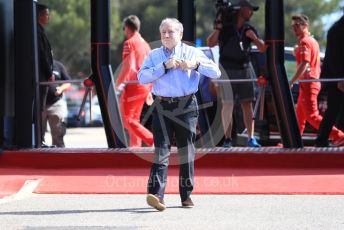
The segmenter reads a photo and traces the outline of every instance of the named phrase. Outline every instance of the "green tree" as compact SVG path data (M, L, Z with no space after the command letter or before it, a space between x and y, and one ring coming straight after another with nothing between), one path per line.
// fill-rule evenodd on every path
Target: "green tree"
M286 45L292 46L296 43L296 39L290 28L291 20L292 15L300 13L308 16L310 20L310 31L318 41L319 41L320 45L324 45L326 41L325 42L326 36L325 38L326 31L324 31L324 26L323 17L332 13L339 9L340 0L330 0L326 1L322 0L284 0L285 8L284 6L285 12L284 18L285 22L285 37Z
M76 1L64 0L39 0L40 3L45 4L49 7L51 16L49 24L46 28L47 33L53 48L54 58L60 60L65 64L73 78L77 77L79 72L89 74L90 70L90 63L91 59L90 52L91 48L90 41L91 28L90 27L91 23L90 18L90 0L80 0ZM111 27L115 30L119 30L120 25L119 21L118 4L111 4L112 19L111 20ZM114 32L111 35L111 41L116 41Z
M90 0L80 0L76 1L66 0L39 0L39 2L49 6L51 13L51 19L49 24L46 29L53 48L55 58L61 60L68 68L72 76L76 77L78 72L83 72L87 74L90 72ZM159 25L162 19L166 17L177 17L177 0L138 0L134 1L122 0L110 0L111 6L111 62L114 71L121 62L122 46L124 38L122 27L122 19L131 14L137 15L141 20L141 35L149 42L160 41L159 29ZM338 10L340 0L284 0L285 22L285 40L286 45L291 46L295 45L296 40L290 29L290 19L292 14L299 13L303 13L309 16L311 23L310 30L315 37L323 46L325 43L325 37L323 17ZM196 11L196 37L201 39L204 46L207 37L211 33L216 12L215 6L216 0L194 0ZM261 36L264 37L265 29L265 1L261 0L251 0L261 7L253 16L251 22L258 30ZM233 1L233 4L239 0Z
M339 6L340 0L284 0L284 5L285 39L285 44L288 46L292 46L296 43L296 39L291 30L290 31L291 15L299 13L306 14L310 20L310 31L322 46L325 44L325 35L323 17L337 11L340 7ZM211 33L216 12L215 5L216 0L212 1L202 0L195 0L195 3L197 11L196 15L197 25L197 37L198 37L205 41L208 35ZM257 29L261 37L264 37L265 29L265 1L261 0L250 0L260 7L258 11L254 13L251 22ZM233 0L232 3L236 3L238 0Z
M120 15L122 19L127 16L131 14L137 15L141 21L141 34L148 42L152 42L160 39L159 27L161 20L167 17L177 17L177 0L171 1L172 0L167 1L159 0L138 0L134 1L120 0L111 0L114 1L118 1L120 4Z
M159 27L161 20L167 17L177 17L177 1L147 0L138 0L134 1L120 0L111 0L111 4L118 4L119 8L119 16L122 21L126 16L134 14L140 18L141 24L141 28L140 32L143 38L149 43L154 43L160 39ZM121 55L122 49L122 45L124 38L122 31L116 30L115 32L117 36L115 36L116 42L120 42L116 45L112 46L112 62L114 70L118 67L122 60Z

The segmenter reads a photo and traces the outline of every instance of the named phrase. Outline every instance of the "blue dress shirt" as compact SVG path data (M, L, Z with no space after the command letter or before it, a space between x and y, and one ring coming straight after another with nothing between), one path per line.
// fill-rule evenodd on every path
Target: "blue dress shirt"
M189 95L197 92L201 73L202 74L211 78L220 78L221 73L217 65L211 60L200 50L181 42L170 52L163 46L159 48L152 50L142 65L138 74L138 79L141 84L153 83L152 93L157 96L172 97L177 97ZM176 59L183 60L196 61L200 63L198 70L190 70L184 71L180 68L165 70L163 63L167 61L170 57L175 57Z

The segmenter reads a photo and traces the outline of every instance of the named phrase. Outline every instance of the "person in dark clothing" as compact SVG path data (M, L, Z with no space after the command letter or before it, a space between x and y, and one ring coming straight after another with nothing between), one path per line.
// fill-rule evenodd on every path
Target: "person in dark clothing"
M249 58L249 52L251 47L251 43L255 44L260 52L265 52L266 46L263 40L259 37L255 28L248 23L254 12L260 9L247 0L240 0L236 5L239 9L233 13L233 21L229 22L225 15L219 15L215 23L214 30L209 36L206 43L211 47L219 45L220 51L220 63L227 74L223 74L222 77L224 80L227 75L229 79L238 80L256 78L252 65ZM252 103L255 99L253 82L244 82L246 83L224 84L220 84L218 87L222 102L222 119L225 135L225 139L223 147L232 147L232 125L233 127L232 115L236 97L240 102L243 113L244 123L247 129L248 139L248 147L259 147L261 146L254 137L254 124Z
M48 86L48 92L47 96L46 105L42 115L42 127L43 141L47 123L48 121L52 138L52 145L58 147L65 147L63 138L66 133L66 126L64 120L67 114L67 106L66 102L63 98L63 92L72 85L69 83L64 83L60 85L56 84ZM72 80L68 73L66 69L62 63L54 59L53 64L53 72L56 80Z
M41 82L50 81L54 81L55 76L54 76L52 68L53 68L53 62L52 51L50 43L45 32L44 28L49 22L49 10L47 6L42 4L37 3L36 7L37 19L37 37L38 53L39 81ZM45 109L46 105L46 101L49 87L44 85L40 85L40 94L39 96L40 100L40 104L39 106L42 114ZM41 147L49 147L43 141ZM38 122L42 124L42 118L38 118ZM43 136L44 132L40 135Z
M327 37L327 43L324 61L322 67L321 78L340 78L344 79L344 67L343 63L344 57L344 45L343 41L344 37L344 15L329 29ZM328 96L327 102L328 106L318 131L318 135L316 139L315 146L320 147L325 147L329 146L329 141L328 141L331 130L337 119L340 114L343 114L344 108L344 81L326 83L325 87L327 88ZM336 143L333 143L337 146L344 145L344 138Z
M38 21L37 30L38 53L39 63L39 77L40 81L54 81L53 68L53 62L52 51L50 43L45 32L44 28L49 22L49 11L48 7L42 4L37 4L37 23ZM48 90L48 86L40 86L40 101L41 111L44 111L44 107L45 107Z

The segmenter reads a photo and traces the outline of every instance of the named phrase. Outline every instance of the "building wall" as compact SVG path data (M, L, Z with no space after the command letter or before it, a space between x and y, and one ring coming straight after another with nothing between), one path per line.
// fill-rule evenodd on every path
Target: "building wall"
M4 146L2 145L10 140L12 135L11 128L13 124L14 114L14 38L14 11L13 9L14 1L10 0L0 0L0 65L0 146Z

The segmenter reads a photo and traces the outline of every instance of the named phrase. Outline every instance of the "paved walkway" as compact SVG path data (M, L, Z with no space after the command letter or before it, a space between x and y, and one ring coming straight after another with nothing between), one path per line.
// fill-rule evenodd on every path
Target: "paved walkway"
M329 229L344 229L344 196L340 195L193 195L192 197L196 206L192 209L184 209L180 207L179 195L166 195L165 200L167 208L164 212L159 212L147 206L145 202L145 195L116 195L112 194L66 195L57 195L37 194L31 193L37 185L34 181L26 186L18 193L12 196L0 199L0 229L9 230L85 230L107 229L111 230L164 229L200 230L259 229L285 230L306 229L316 230ZM94 138L102 136L104 131L100 129L90 129L91 136L87 140L82 138L85 131L78 129L72 129L66 141L68 147L88 147L86 143L92 143L92 147L105 147L106 141L102 138Z
M102 127L83 127L81 128L68 128L67 130L65 138L64 136L65 146L68 148L106 148L108 147L104 128ZM46 138L47 144L51 144L51 135L50 133L46 133Z
M278 195L194 195L193 199L196 206L192 209L184 209L180 207L179 197L175 195L166 195L165 200L168 208L163 212L159 212L147 206L145 202L145 195L51 195L33 194L24 192L16 197L6 198L0 202L0 223L1 229L8 230L41 230L84 229L88 230L119 229L123 230L150 229L208 229L224 230L233 229L289 229L344 229L344 196L330 196L294 195L290 196Z

